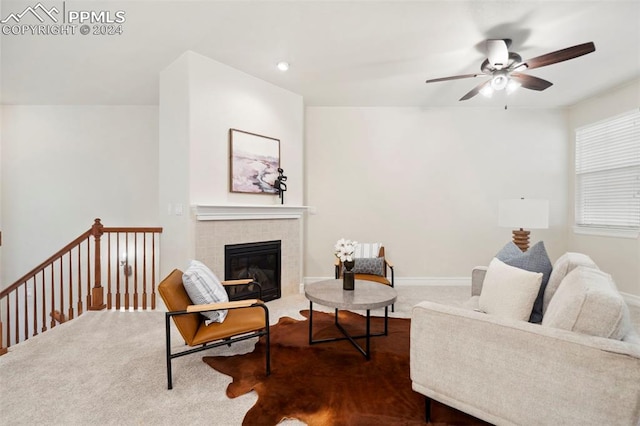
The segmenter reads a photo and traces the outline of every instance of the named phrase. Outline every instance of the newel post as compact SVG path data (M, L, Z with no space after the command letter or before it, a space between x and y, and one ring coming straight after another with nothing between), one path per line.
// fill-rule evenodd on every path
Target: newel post
M7 348L3 346L3 335L2 330L3 332L2 326L2 322L0 322L0 356L6 354L7 352ZM9 342L8 343L9 345Z
M100 248L101 244L100 239L104 232L103 227L99 218L96 218L91 228L91 234L94 238L95 243L94 258L94 286L92 289L92 296L91 305L89 306L89 310L101 310L106 308L106 304L103 302L104 298L104 290L101 284L101 260Z

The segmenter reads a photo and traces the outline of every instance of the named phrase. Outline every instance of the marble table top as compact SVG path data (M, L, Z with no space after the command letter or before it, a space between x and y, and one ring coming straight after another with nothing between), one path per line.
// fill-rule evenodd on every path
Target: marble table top
M381 308L395 303L397 297L397 293L395 289L386 285L374 282L362 280L355 280L354 290L343 290L343 286L342 279L334 279L305 284L305 297L312 302L339 309L352 310L367 310Z

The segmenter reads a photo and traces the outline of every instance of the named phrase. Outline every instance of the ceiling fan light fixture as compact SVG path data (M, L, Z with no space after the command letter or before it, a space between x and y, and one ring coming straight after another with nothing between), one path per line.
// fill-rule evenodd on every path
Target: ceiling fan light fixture
M487 98L491 98L493 94L494 91L491 85L485 85L480 91L481 94Z
M495 72L492 79L490 84L492 89L497 91L502 90L506 88L510 79L506 70L500 70Z
M510 78L506 87L506 93L509 94L510 94L516 91L521 85L518 81L511 79Z
M464 101L472 98L480 93L487 97L492 95L494 91L505 90L509 94L521 86L529 90L541 91L551 87L553 83L537 77L525 74L520 74L520 71L544 67L586 55L595 51L595 45L592 41L548 53L523 61L519 53L507 51L511 44L511 39L490 39L485 41L487 55L480 67L481 73L466 74L425 80L429 83L486 76L490 79L483 82L464 95L459 101Z

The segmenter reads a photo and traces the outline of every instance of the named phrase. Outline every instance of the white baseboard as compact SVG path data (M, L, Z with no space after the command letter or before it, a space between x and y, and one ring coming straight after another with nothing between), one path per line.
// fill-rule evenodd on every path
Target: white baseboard
M396 277L394 283L396 287L427 286L464 286L471 287L471 277L404 277L400 278ZM303 282L300 287L302 294L304 291L304 284L325 280L333 279L333 277L326 276L328 277L304 277Z
M471 277L404 277L402 278L395 278L395 285L404 287L413 286L462 286L471 287Z
M621 292L621 294L628 305L637 306L635 307L640 307L640 296L629 294L630 293Z

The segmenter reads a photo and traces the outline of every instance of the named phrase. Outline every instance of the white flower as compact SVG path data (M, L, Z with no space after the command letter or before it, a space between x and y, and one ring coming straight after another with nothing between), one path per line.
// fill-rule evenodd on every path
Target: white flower
M341 262L349 261L353 261L353 256L355 249L357 245L357 241L347 240L349 239L340 238L336 243L334 247L335 253L334 251L335 256L339 258Z

